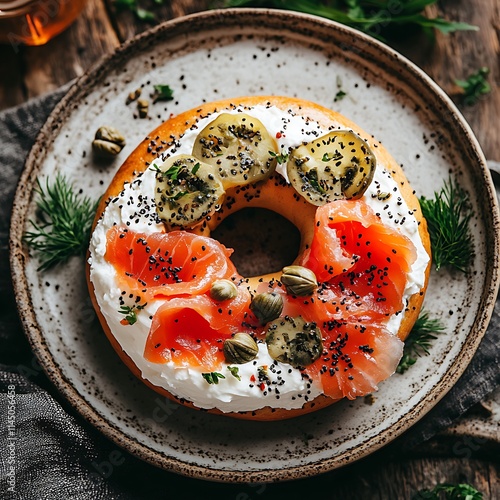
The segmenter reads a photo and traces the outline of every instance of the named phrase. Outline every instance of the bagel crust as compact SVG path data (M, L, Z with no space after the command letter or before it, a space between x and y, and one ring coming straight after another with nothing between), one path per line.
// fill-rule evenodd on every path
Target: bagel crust
M400 166L382 145L348 119L336 112L310 102L288 97L253 96L224 100L206 104L173 117L162 124L146 137L129 156L118 171L101 199L94 222L92 232L96 228L110 202L122 193L124 186L140 176L160 154L165 154L171 146L151 147L166 142L173 144L189 130L197 127L197 123L208 116L228 110L239 108L250 109L256 106L276 107L284 112L301 116L327 130L331 123L340 124L343 129L352 130L367 142L377 159L377 163L384 166L398 186L400 196L418 223L418 237L428 257L423 274L423 284L419 291L407 297L397 333L402 342L406 339L419 315L428 282L431 264L430 259L430 242L426 222L423 218L419 203ZM269 180L261 182L257 187L251 185L245 190L247 198L242 197L238 188L228 188L226 199L232 199L231 204L226 203L202 225L191 231L207 236L231 213L248 206L262 207L280 213L290 220L301 232L299 256L310 246L314 230L314 216L317 208L298 196L293 187L285 182L275 173ZM112 346L129 369L150 388L166 397L192 408L200 409L196 401L188 401L175 395L144 377L141 369L126 352L113 333L100 307L99 294L91 276L92 264L92 246L87 265L87 280L91 298L103 329ZM293 417L325 407L339 400L320 394L297 408L283 408L267 406L248 411L223 411L217 408L204 408L208 412L238 418L260 420L279 420ZM261 281L279 280L281 272L259 277L248 278L249 287L254 294ZM253 197L258 200L249 205L246 201ZM280 190L274 187L280 183Z

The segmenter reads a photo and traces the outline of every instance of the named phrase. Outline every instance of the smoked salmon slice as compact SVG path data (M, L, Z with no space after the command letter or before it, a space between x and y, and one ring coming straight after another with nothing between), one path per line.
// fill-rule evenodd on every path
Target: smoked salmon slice
M383 223L366 202L360 200L341 200L325 205L317 209L315 231L310 249L305 253L301 264L314 271L319 281L325 284L319 291L319 311L327 309L330 315L340 312L353 314L369 311L374 314L392 315L403 308L402 299L408 274L416 257L416 250L410 239Z
M237 298L219 303L215 301L208 295L194 295L190 297L177 297L171 298L161 306L155 314L146 344L144 355L147 360L156 363L164 363L172 360L176 365L188 367L198 366L207 371L213 371L219 369L224 357L222 350L224 340L230 338L232 334L243 331L251 298L249 292L243 287L239 287Z
M167 233L144 234L115 226L108 231L105 259L115 267L123 288L130 290L143 300L183 295L187 296L206 292L216 279L229 278L236 275L236 269L229 258L232 252L214 239L182 231L174 231Z
M305 372L313 379L320 379L324 394L334 399L346 398L351 399L368 394L377 390L377 385L394 373L403 352L403 343L397 336L390 333L382 326L375 323L367 324L363 322L345 321L332 321L327 325L322 325L324 351L322 356L311 365L306 368Z

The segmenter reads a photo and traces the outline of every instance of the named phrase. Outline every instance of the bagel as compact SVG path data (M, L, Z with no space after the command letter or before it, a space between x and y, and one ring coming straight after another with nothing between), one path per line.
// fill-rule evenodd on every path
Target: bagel
M125 365L151 389L186 406L232 417L259 420L279 420L315 411L345 397L353 399L376 390L377 384L393 373L402 354L402 347L420 312L428 282L430 269L430 240L418 201L401 168L384 147L343 115L309 101L286 97L253 96L208 103L170 118L143 140L121 166L101 200L94 222L88 257L87 278L90 295L105 334ZM296 260L284 270L260 276L241 277L229 259L230 251L210 236L228 216L246 207L266 208L282 215L298 228L302 239ZM249 143L258 150L249 170L222 170L224 152L214 151L214 123L219 120L249 120L258 123L257 140L251 132ZM340 152L333 147L317 159L314 182L292 169L308 162L323 146L315 139L329 137L323 144L329 144L345 133L353 151L364 151L350 161L356 163L356 184L347 168L347 181L339 183L322 163L343 167ZM174 252L185 257L184 266L161 267L170 280L169 285L155 285L159 275L145 277L141 273L173 258ZM176 179L187 164L202 187L191 196L190 179ZM187 332L175 338L175 347L164 348L165 330ZM295 345L281 329L290 327L303 333ZM378 261L362 271L357 263L372 258L372 248ZM263 311L276 310L274 301L280 302L278 317L261 317ZM307 285L305 294L286 281ZM180 276L188 267L193 270L190 279ZM322 262L337 248L333 262ZM317 279L309 278L310 267L316 269ZM199 339L191 333L201 331L207 338ZM264 296L260 311L256 298ZM170 200L186 199L184 206ZM358 253L355 246L368 247ZM159 187L168 178L168 187Z

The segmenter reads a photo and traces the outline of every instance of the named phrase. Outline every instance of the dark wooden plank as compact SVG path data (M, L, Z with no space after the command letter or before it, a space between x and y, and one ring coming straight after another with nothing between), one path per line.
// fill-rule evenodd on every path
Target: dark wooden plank
M413 51L414 59L454 100L474 131L487 158L496 161L500 160L498 125L498 117L500 113L500 51L499 39L500 35L500 12L498 0L479 0L475 2L464 0L444 0L439 3L440 9L434 7L429 11L451 20L467 22L481 28L476 32L459 32L445 36L438 33L435 45L425 52ZM483 66L489 67L490 71L489 81L492 87L492 92L484 97L474 106L464 106L461 101L459 90L454 83L455 79L463 79Z

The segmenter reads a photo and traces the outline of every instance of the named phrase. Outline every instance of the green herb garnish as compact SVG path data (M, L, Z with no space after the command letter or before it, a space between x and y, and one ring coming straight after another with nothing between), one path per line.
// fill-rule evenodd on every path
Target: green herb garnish
M146 303L145 303L141 305L134 305L130 306L124 305L121 306L118 312L125 315L124 321L130 325L136 324L137 320L137 311L141 310L148 304Z
M416 363L417 359L423 355L428 355L433 340L437 339L436 335L442 333L445 329L441 322L437 319L430 319L428 313L422 310L411 331L405 342L403 354L396 371L401 374L408 370L412 365Z
M139 20L144 21L153 21L157 18L154 13L139 6L137 0L114 0L114 3L117 8L121 10L128 10L132 12ZM162 3L162 0L155 0L155 3L160 4Z
M223 374L216 372L209 372L207 373L202 373L203 378L210 384L217 384L219 383L219 379L225 379L225 377Z
M36 216L36 221L30 220L33 231L27 231L24 235L24 240L37 254L41 262L38 270L46 270L59 263L67 261L71 256L84 255L88 246L91 227L99 201L94 201L74 191L72 184L61 174L57 174L54 184L49 184L48 178L44 188L37 179L37 187L33 190L39 198L36 204L37 209Z
M155 103L159 101L168 101L173 99L173 90L169 85L165 85L159 84L161 85L154 85L153 103Z
M431 490L425 489L418 491L416 495L413 496L413 500L421 500L425 499L432 500L483 500L483 494L470 485L462 483L454 485L442 483L437 485Z
M227 366L227 368L233 377L234 377L238 380L241 381L241 378L239 374L239 368L234 366Z
M342 81L340 77L338 75L336 79L337 87L337 92L334 98L334 102L337 102L343 99L347 94L346 92L342 90Z
M331 155L328 153L324 153L322 160L324 162L328 162L332 160L335 161L341 160L343 157L343 155L337 151L336 152L331 154Z
M225 7L245 7L249 6L278 8L297 11L320 16L342 23L360 30L377 38L384 39L380 32L393 28L404 28L405 37L408 32L407 28L418 27L430 34L433 28L445 34L457 31L470 30L475 31L479 28L466 23L449 21L442 18L429 18L424 15L425 8L436 3L437 0L426 0L402 1L397 3L397 13L394 8L393 0L333 0L327 5L318 0L224 0L221 4Z
M470 232L469 222L473 214L467 193L455 182L450 178L440 192L435 192L435 199L420 198L420 203L424 217L427 221L433 256L433 261L437 271L443 266L451 266L465 273L474 253L472 236Z
M288 161L289 155L288 153L284 153L278 154L272 151L268 151L269 155L274 158L276 158L278 164L280 164L280 165L285 163Z
M320 184L318 177L318 174L317 169L310 169L305 175L306 178L309 183L313 188L313 189L322 194L326 192ZM324 158L323 161L325 161Z
M486 67L482 67L476 72L468 76L467 80L455 80L456 85L462 88L464 92L462 99L464 104L470 106L479 101L482 96L491 92L491 87L487 80L487 77L489 73L489 69Z

